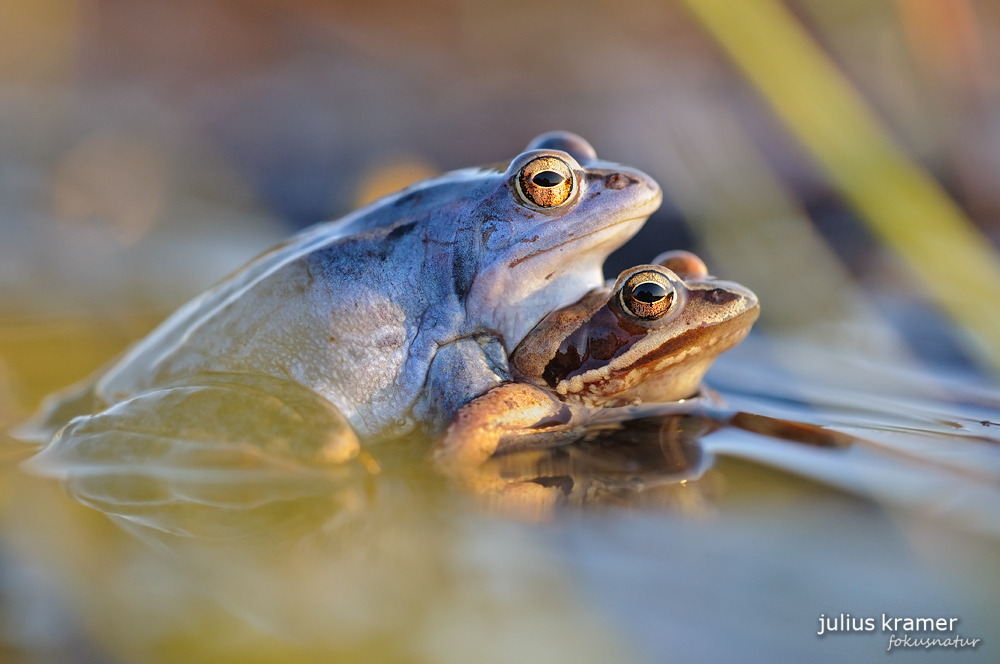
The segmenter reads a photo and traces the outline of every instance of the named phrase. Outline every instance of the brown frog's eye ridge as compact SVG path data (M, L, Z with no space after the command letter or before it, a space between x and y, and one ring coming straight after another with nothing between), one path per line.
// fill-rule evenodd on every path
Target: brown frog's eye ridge
M666 277L658 272L646 271L635 274L626 281L620 292L620 301L624 310L637 318L645 320L654 320L660 318L669 312L675 298L674 288Z
M651 263L665 267L682 277L704 277L708 275L708 270L704 262L696 255L690 252L682 250L672 250L659 254Z
M534 159L526 164L521 170L517 180L518 192L526 202L533 206L541 208L554 208L562 205L569 200L573 190L574 182L573 174L568 164L555 156L542 156Z

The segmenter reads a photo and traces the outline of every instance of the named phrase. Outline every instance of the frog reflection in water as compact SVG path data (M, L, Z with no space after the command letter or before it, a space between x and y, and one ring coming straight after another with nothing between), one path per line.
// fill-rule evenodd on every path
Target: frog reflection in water
M756 295L742 286L710 277L702 260L687 252L673 251L658 255L653 264L634 267L623 272L612 287L593 290L576 303L550 314L524 338L512 355L514 382L496 388L462 407L436 451L437 464L451 474L462 474L484 462L496 452L546 444L587 423L598 409L605 417L617 409L620 420L636 416L631 407L639 404L689 401L698 394L702 377L718 355L743 340L760 312Z
M307 462L348 460L358 453L358 437L368 441L399 437L419 425L432 434L442 431L462 404L511 379L506 356L547 313L572 303L603 283L602 264L607 255L633 235L662 200L659 186L642 172L600 160L584 139L564 131L540 135L504 169L464 169L419 183L334 222L317 225L248 264L245 268L182 307L102 375L48 402L30 433L43 443L62 430L50 448L72 448L74 458L109 454L109 442L94 444L100 431L136 430L164 441L198 440L197 417L207 420L262 408L281 412L279 394L317 394L323 415L304 419L323 422L327 432L289 441L278 435L269 451L285 453ZM180 420L192 425L182 432L174 430Z

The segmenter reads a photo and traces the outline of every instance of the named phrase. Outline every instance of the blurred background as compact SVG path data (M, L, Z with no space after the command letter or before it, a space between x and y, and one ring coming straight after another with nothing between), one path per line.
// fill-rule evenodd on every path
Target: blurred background
M716 274L746 283L762 296L762 329L826 335L911 354L932 363L1000 365L994 322L969 321L999 306L995 255L968 257L1000 236L1000 68L997 6L971 0L764 2L726 11L706 0L659 2L510 3L502 9L480 2L177 1L2 0L0 17L0 314L6 318L104 318L123 324L143 312L156 319L291 231L338 216L383 193L443 170L510 159L539 132L562 127L587 137L602 157L640 167L663 184L667 200L634 242L608 261L608 277L667 248L687 248L703 254Z
M32 411L44 395L86 376L188 299L293 231L340 215L408 183L450 169L509 160L540 132L564 128L588 138L601 157L641 168L663 185L664 203L634 241L610 257L606 277L673 247L703 255L713 274L751 286L763 302L755 350L793 376L815 356L781 349L809 343L824 348L823 372L867 358L988 384L1000 364L1000 78L1000 4L986 0L757 0L738 4L712 0L550 0L546 2L265 0L0 0L0 427L11 425ZM0 593L9 612L25 586L57 638L32 651L32 629L7 621L9 657L41 652L52 660L104 661L42 598L54 582L31 570L14 573L0 554ZM814 628L817 614L852 610L842 604L811 609L803 624ZM17 492L2 492L9 520L22 511ZM894 566L884 552L870 575Z

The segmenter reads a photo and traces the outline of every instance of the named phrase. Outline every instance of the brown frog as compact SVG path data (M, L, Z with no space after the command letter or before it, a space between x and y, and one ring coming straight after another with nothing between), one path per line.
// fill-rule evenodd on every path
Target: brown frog
M744 339L760 312L757 297L743 286L710 277L704 263L690 252L672 251L659 255L652 263L624 270L611 287L593 290L577 302L547 315L517 346L511 356L513 382L504 383L463 406L435 450L436 464L447 473L460 475L481 464L497 452L558 443L600 413L603 421L631 419L638 403L672 403L687 411L698 402L701 380L715 358Z

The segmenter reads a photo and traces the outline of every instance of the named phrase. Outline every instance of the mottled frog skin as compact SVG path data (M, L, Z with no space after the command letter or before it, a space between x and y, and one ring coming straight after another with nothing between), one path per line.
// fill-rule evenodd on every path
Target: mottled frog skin
M593 290L573 304L550 314L524 338L512 355L514 381L494 389L463 407L434 453L439 467L459 476L499 451L548 444L586 423L597 410L606 415L618 408L620 420L638 416L629 407L651 402L681 405L672 412L695 406L702 378L717 356L743 340L760 312L757 297L747 288L709 276L702 260L687 252L673 251L659 255L653 263L624 270L612 286Z
M553 390L560 399L593 408L607 408L645 402L670 402L696 395L703 376L718 355L739 343L747 334L760 313L756 295L742 285L710 277L702 261L689 252L673 251L657 256L653 264L637 266L624 271L610 288L594 290L576 303L547 316L516 348L511 359L516 380Z
M461 404L510 379L507 355L546 314L576 301L603 283L602 265L607 255L632 236L661 202L661 189L650 177L636 170L599 160L586 140L564 131L540 135L504 168L469 168L421 182L333 222L316 225L257 259L180 309L89 385L51 401L35 424L34 437L44 441L74 416L98 413L140 397L148 410L173 390L188 390L184 408L211 407L214 386L250 385L256 395L262 381L294 384L325 399L363 440L399 436L421 423L431 432L442 430Z

